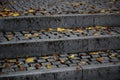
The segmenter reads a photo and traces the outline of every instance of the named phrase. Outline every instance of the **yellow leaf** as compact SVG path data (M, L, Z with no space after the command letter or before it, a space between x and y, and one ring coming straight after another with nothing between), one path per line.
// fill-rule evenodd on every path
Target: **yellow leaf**
M48 28L48 31L53 31L55 29L51 28Z
M44 10L39 12L41 12L41 14L43 14L43 15L47 13L48 12Z
M34 58L30 57L31 58L27 58L25 61L28 63L30 63L34 62Z
M45 59L48 59L50 57L47 56L45 56L41 58Z
M11 60L7 60L7 62L12 63L16 62L16 60L9 59Z
M11 10L5 8L4 11L10 12Z
M24 34L24 37L27 38L31 37L33 35L31 34L27 33L29 34Z
M93 55L98 54L100 53L98 52L90 52L89 54Z
M58 32L62 32L66 29L62 28L57 28L57 29Z
M51 69L52 67L51 63L49 63L46 65L47 69Z
M21 13L16 12L11 15L15 17L20 16L20 14Z
M105 9L103 9L99 12L104 13L105 13Z
M40 35L38 33L34 33L33 36L38 37Z
M36 11L32 9L31 9L27 11L30 13L34 13Z
M65 60L60 60L61 63L65 63Z
M74 54L70 54L68 57L68 58L73 59L75 57Z

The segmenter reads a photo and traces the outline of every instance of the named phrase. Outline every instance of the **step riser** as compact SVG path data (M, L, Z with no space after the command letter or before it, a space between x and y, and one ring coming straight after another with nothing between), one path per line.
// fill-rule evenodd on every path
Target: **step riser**
M52 73L40 74L34 75L34 74L31 76L22 76L12 77L4 78L0 78L0 79L5 80L49 80L47 79L52 80L82 80L82 71L80 70L78 71L74 70L72 71L68 71L60 72Z
M76 16L78 15L74 16L76 15L66 16L61 16L45 17L33 17L29 18L31 17L13 18L0 19L0 31L15 31L30 30L35 30L46 29L50 27L53 28L62 27L69 28L73 27L90 26L100 25L105 26L120 26L120 22L119 24L120 19L120 15L110 14L112 15L80 15Z
M84 77L83 75L83 80L92 80L90 79L95 80L119 80L120 79L119 75L120 77L120 66L116 66L114 67L107 67L101 68L87 69L83 69L83 73Z
M12 44L0 45L0 53L3 53L0 56L0 58L5 57L12 57L10 58L17 56L18 56L22 57L27 55L31 56L35 56L46 55L52 54L56 52L62 54L68 53L71 52L71 53L73 52L92 51L101 50L116 49L120 49L120 37L116 36L117 37L111 37L95 38L84 39L70 40L58 41L54 41L38 42L26 43L16 44Z
M48 80L46 79L53 80L92 80L90 79L95 80L118 80L120 79L119 75L120 77L119 73L120 75L120 65L118 66L106 67L104 66L103 68L99 67L99 68L84 69L84 68L83 66L83 70L75 70L67 71L59 72L55 72L43 74L33 74L32 76L28 75L20 76L8 77L0 78L0 80L29 80L27 79L32 80Z

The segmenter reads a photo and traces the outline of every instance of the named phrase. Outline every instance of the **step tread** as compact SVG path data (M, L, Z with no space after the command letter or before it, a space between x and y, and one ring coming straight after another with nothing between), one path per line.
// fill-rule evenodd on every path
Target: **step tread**
M0 32L0 43L1 45L6 44L11 44L26 43L38 42L49 41L61 41L81 39L97 38L102 38L113 37L113 38L118 36L119 38L120 34L119 27L109 27L99 26L95 26L97 27L91 27L81 28L83 27L79 28L70 28L72 29L66 28L55 28L57 29L51 28L43 30L26 31L12 32ZM98 27L98 29L96 28Z
M101 0L97 1L91 0L68 0L70 1L62 0L54 0L56 1L52 0L47 1L41 0L37 0L33 1L33 0L28 1L24 0L19 1L19 0L5 0L1 1L1 3L3 7L2 9L1 7L1 11L6 12L6 11L10 14L8 10L3 10L5 9L3 8L10 9L10 13L12 11L14 14L12 15L3 15L4 16L16 16L18 15L13 15L16 14L15 12L18 12L19 14L18 16L25 16L23 15L28 16L44 16L59 15L64 14L62 15L73 14L94 14L98 13L96 14L102 13L107 14L114 13L118 14L120 13L119 10L120 5L119 7L119 5L120 1L118 0L112 0L114 1L108 0L105 1Z
M26 57L20 58L21 57L17 58L9 58L1 59L0 62L1 63L0 68L1 72L0 70L0 77L10 77L15 76L28 75L37 74L52 73L68 71L75 71L80 70L82 72L81 70L85 70L98 69L99 71L99 68L103 68L104 70L104 68L120 66L120 50L108 50L104 51L96 51L88 52L84 52L84 55L83 52L73 53L63 54L66 56L61 56L61 54L56 54L52 56L51 55L47 56ZM106 57L100 55L103 54L108 54L108 56ZM99 56L95 58L93 57L91 56L93 55L99 55ZM45 62L38 62L38 60L45 60ZM82 57L84 56L89 56L91 57L87 57L83 59ZM24 67L27 69L20 68L21 67L19 66ZM92 61L93 58L96 59ZM58 64L53 64L53 63L57 63ZM49 59L53 59L52 61ZM108 61L108 62L105 61L109 60ZM104 61L106 62L101 62ZM95 63L96 62L98 63Z

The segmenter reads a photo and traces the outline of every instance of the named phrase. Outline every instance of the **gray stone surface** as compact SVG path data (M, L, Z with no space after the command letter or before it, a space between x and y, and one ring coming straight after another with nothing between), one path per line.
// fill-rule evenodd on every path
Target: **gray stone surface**
M117 13L115 12L119 11L120 7L120 3L119 5L120 1L118 0L113 1L111 0L95 0L97 1L93 0L48 0L50 1L46 0L28 0L30 1L22 0L1 0L1 5L2 3L3 7L10 9L10 10L15 11L22 13L24 13L20 15L28 15L26 16L34 15L38 15L42 16L40 15L44 16L44 14L40 13L41 10L45 10L47 14L54 15L61 14L59 15L64 14L85 14L90 13L88 14L103 13ZM37 11L33 14L31 13L29 14L25 14L25 11L26 13L29 9L33 9ZM102 10L104 11L101 11Z
M98 25L109 26L120 26L120 15L114 14L107 15L101 14L96 15L98 14L94 15L71 15L63 16L65 15L59 16L43 17L39 17L41 16L37 17L33 16L29 17L23 17L7 18L1 18L0 21L0 31L15 31L30 30L35 30L46 29L51 27L52 28L63 27L67 28L76 27L94 26Z
M76 67L69 67L65 68L64 69L62 68L56 69L58 68L55 69L43 71L38 71L40 70L29 72L23 72L25 73L21 72L12 74L13 73L6 75L8 74L0 75L0 80L5 80L3 79L7 80L5 79L12 80L22 80L20 79L25 80L49 80L47 79L52 80L77 80L82 79L82 70L76 70Z
M110 36L92 37L94 36L88 37L82 37L84 38L80 37L79 39L72 39L68 40L66 39L62 40L50 41L43 41L33 42L35 41L28 43L30 42L20 43L10 44L6 44L0 45L0 50L1 56L0 54L1 59L3 57L14 57L19 56L23 57L27 55L32 56L36 56L45 55L52 54L56 52L61 54L65 54L70 52L70 53L74 52L91 51L101 50L116 49L120 49L120 39L119 35L114 36L108 35Z
M31 17L26 17L18 18L20 17L16 18L11 18L7 19L9 18L4 19L0 19L0 31L15 31L30 30L35 30L46 29L51 27L52 28L63 27L67 28L74 27L89 26L93 26L94 22L93 24L93 17L92 15L88 16L90 15L81 15L79 16L61 16L45 17L33 17L35 16Z
M119 63L117 64L106 64L92 65L88 66L87 64L87 66L83 66L83 80L92 80L90 79L95 80L119 80L120 79L119 75L120 77L120 64Z

